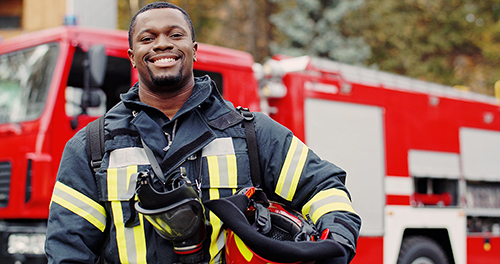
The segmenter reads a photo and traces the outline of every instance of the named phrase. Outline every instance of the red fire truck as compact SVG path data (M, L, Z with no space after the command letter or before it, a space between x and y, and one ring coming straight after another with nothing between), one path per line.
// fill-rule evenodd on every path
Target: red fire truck
M128 90L137 79L137 72L133 71L127 55L128 43L127 31L119 31L87 29L75 27L62 27L29 34L0 43L0 263L47 263L43 254L43 247L50 200L57 170L66 141L89 122L102 114L119 101L119 94ZM258 110L260 102L256 81L252 68L254 61L250 54L225 48L200 44L195 69L196 76L210 74L226 98L240 104ZM96 87L93 75L99 75L100 71L105 73L101 84ZM103 50L106 56L99 56L94 50ZM107 57L105 66L102 65L102 57Z
M293 130L295 134L320 156L337 164L348 172L347 186L353 196L353 206L363 219L357 254L352 263L414 263L435 264L444 263L467 264L480 263L500 263L500 101L492 97L458 90L440 85L383 72L310 57L286 59L277 57L268 63L268 77L261 81L262 93L268 95L270 115L279 122Z
M217 83L224 97L235 104L248 107L253 111L263 111L290 129L324 159L330 160L348 171L347 185L352 194L354 206L364 221L354 263L464 263L497 263L500 259L500 162L495 161L500 157L500 115L498 103L494 98L476 94L459 92L451 88L372 70L309 57L289 58L277 56L263 65L255 64L250 54L225 48L200 44L195 65L195 75L209 74ZM118 95L128 89L137 78L137 73L133 71L127 57L127 32L63 27L29 34L0 43L0 259L2 263L44 263L43 246L49 204L58 166L65 143L74 133L118 102Z

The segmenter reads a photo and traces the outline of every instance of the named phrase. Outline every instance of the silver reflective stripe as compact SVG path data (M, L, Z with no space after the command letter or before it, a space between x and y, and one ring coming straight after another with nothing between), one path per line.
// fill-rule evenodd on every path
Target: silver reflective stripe
M98 203L81 193L62 183L57 181L55 185L54 192L52 198L52 202L56 203L85 219L92 224L101 231L104 231L106 224L106 213L104 208Z
M214 258L214 263L221 263L221 257L224 252L223 247L224 249L226 237L225 230L226 229L222 229L218 237L216 244L217 244L217 248L219 248L219 252L217 254Z
M217 160L218 160L219 172L219 177L220 183L219 181L220 186L229 186L229 179L228 170L226 169L228 165L227 160L225 157L218 157Z
M133 148L127 148L117 149L110 152L109 164L108 168L114 168L125 167L131 165L145 165L150 164L145 152L143 148L131 147Z
M226 138L218 138L209 143L208 145L203 148L202 152L202 156L204 157L209 156L226 155L235 154L233 142L232 138L228 137Z

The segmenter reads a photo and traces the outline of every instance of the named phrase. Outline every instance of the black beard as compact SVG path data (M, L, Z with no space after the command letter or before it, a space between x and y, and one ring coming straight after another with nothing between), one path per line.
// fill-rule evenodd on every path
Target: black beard
M154 76L150 70L148 69L149 74L152 82L155 86L160 87L166 87L173 86L179 84L182 80L182 69L183 71L182 67L179 71L179 73L173 76Z
M159 77L151 76L151 79L154 85L158 87L166 87L173 86L179 84L182 79L181 75L177 75L173 76L163 76Z

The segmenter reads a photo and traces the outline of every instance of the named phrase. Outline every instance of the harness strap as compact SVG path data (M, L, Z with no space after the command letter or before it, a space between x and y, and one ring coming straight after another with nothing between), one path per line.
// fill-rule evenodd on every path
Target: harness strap
M88 124L86 130L86 149L88 157L90 161L90 165L94 172L98 172L100 169L105 151L104 142L104 125L105 115L102 116Z
M256 137L255 129L253 119L254 121L254 113L250 112L248 108L244 108L238 105L237 109L244 118L244 122L243 124L245 128L246 139L248 148L250 169L252 181L255 187L261 188L261 178L259 161L258 148Z
M104 144L104 123L105 115L102 116L88 124L86 130L86 140L87 138L86 150L89 157L91 167L95 172L99 171L105 151ZM243 117L247 144L248 148L251 174L252 181L255 187L261 187L261 179L259 161L258 149L253 120L254 120L254 113L250 112L249 109L238 106L237 109ZM155 161L157 160L151 157L152 153L148 153L148 147L143 143L144 146L149 159ZM160 166L152 166L157 176L161 170L157 171ZM159 177L163 177L162 173Z
M166 183L166 179L165 178L162 170L153 152L152 151L146 144L141 137L141 141L146 154L149 160L153 170L156 175L162 182L164 184Z
M86 150L88 158L90 161L90 165L96 174L100 169L105 151L104 140L105 142L104 133L104 127L105 115L102 115L97 119L89 123L86 128ZM103 244L101 252L96 263L101 264L105 263L104 257L105 247L110 239L109 232L110 218L106 216L106 226L105 231L107 235L105 237L105 241ZM98 189L100 195L101 191L100 185L95 178ZM111 211L110 210L109 205L105 205L107 212Z

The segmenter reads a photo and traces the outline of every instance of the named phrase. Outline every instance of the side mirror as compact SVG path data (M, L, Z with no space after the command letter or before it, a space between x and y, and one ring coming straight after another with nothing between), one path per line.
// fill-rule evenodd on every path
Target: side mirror
M102 102L100 93L98 92L101 90L91 89L90 92L89 100L89 104L88 107L98 107L100 106Z
M89 50L87 54L88 65L89 75L89 87L101 87L103 84L106 72L107 61L107 57L105 53L105 47L102 45L93 45Z
M94 102L91 102L92 99L91 88L97 88L102 86L104 81L106 72L107 64L107 57L105 53L105 47L102 45L95 45L91 47L87 53L87 56L84 62L84 92L83 92L81 105L82 109L82 114L87 114L87 108Z

